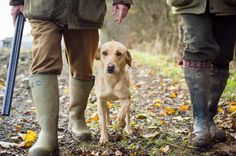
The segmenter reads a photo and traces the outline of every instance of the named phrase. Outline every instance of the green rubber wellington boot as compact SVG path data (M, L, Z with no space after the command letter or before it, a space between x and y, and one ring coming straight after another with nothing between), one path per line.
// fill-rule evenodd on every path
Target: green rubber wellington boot
M30 78L30 85L32 93L33 101L36 107L36 111L39 125L40 125L41 129L37 140L35 144L30 148L29 153L30 156L59 156L58 132L57 133L58 125L59 103L59 97L57 75L39 74L33 74Z
M208 148L212 141L211 133L210 135L210 129L208 121L208 100L209 96L210 76L210 65L212 65L208 62L188 61L184 60L184 77L190 93L191 102L193 115L193 131L190 142L191 142L192 146L199 148Z
M94 79L87 81L78 80L71 77L70 76L69 82L70 90L69 88L70 96L69 116L69 120L68 129L72 134L72 136L75 140L80 141L87 141L91 140L91 134L88 127L87 127L85 119L85 115L84 113L87 106L88 98L94 84Z
M222 142L226 140L226 133L221 129L217 127L214 121L214 118L217 113L218 105L220 98L224 90L227 83L228 77L229 77L229 73L228 69L219 69L213 68L211 75L211 79L210 94L208 106L209 112L209 122L211 135L215 141L220 142Z

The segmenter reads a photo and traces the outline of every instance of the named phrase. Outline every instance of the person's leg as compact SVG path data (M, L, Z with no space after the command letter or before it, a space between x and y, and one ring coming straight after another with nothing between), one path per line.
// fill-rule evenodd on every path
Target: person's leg
M53 23L48 21L36 20L31 20L32 31L33 41L33 45L32 49L33 57L31 68L30 84L30 88L32 93L33 102L35 105L39 124L41 128L37 142L31 147L29 152L31 156L44 155L46 156L55 154L56 156L59 152L59 147L57 135L59 107L59 96L57 76L61 71L62 66L61 51L61 40L62 36L59 27Z
M215 141L224 141L226 140L226 136L225 132L221 129L217 128L214 121L214 117L217 113L218 104L221 96L226 86L229 75L229 64L233 57L234 46L236 37L236 16L218 16L213 17L213 35L216 40L216 41L220 47L220 53L217 58L213 61L213 67L211 75L211 79L210 94L208 106L209 110L209 121L211 134Z
M181 17L183 23L184 33L184 42L186 46L184 53L183 68L185 80L188 87L190 93L193 115L193 123L194 121L193 130L193 134L191 140L191 145L198 147L205 147L209 145L212 140L208 120L208 111L207 106L209 97L210 77L211 66L211 62L219 52L219 47L216 42L212 37L212 22L209 14L193 15L195 14L182 14Z
M65 29L63 33L66 47L66 55L67 61L69 65L70 70L69 87L70 95L69 118L69 123L68 128L72 135L74 139L79 140L86 141L91 139L91 134L86 124L85 117L84 113L87 106L88 99L89 95L94 83L94 79L92 69L94 59L98 46L98 30L71 30Z

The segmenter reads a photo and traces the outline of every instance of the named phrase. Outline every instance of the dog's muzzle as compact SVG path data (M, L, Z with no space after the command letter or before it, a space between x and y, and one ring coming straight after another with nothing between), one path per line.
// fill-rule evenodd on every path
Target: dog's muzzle
M108 65L107 68L107 73L113 74L115 71L115 65L111 64L112 65Z

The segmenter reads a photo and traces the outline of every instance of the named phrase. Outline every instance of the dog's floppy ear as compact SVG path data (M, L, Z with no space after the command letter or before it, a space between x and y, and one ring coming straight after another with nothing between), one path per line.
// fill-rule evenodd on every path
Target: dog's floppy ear
M96 60L100 60L101 59L100 50L102 48L99 47L96 52L95 57Z
M131 66L132 58L130 53L127 49L126 54L126 63L130 66Z

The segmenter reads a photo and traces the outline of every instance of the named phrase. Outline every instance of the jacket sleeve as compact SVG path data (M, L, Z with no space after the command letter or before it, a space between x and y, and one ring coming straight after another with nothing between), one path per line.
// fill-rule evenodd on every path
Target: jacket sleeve
M120 4L126 5L129 9L130 7L133 3L133 1L131 0L113 0L114 4L113 2L113 5Z
M24 0L10 0L10 3L8 3L12 6L17 5L24 5Z

